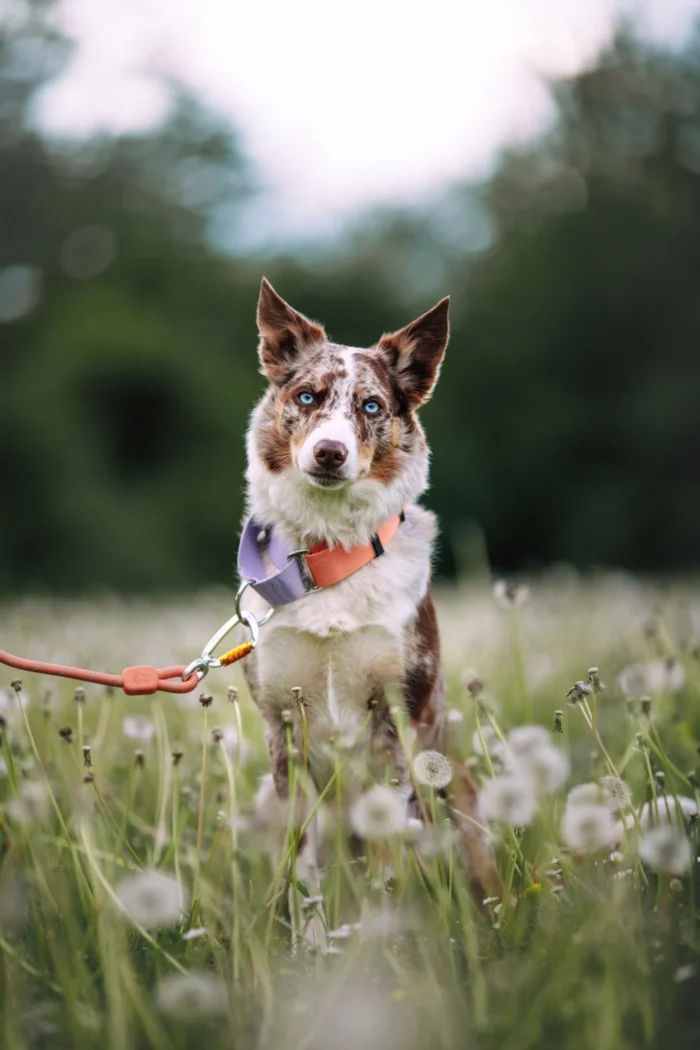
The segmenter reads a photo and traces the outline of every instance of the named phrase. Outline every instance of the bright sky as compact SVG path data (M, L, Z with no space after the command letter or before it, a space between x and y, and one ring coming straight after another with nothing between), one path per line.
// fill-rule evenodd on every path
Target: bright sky
M165 114L169 99L156 74L174 75L235 122L248 153L268 188L264 207L256 216L258 240L273 234L304 235L325 232L370 204L418 200L457 178L485 174L502 144L541 132L552 118L552 108L537 72L571 73L585 66L610 39L617 18L630 14L644 37L673 45L683 42L700 10L698 0L353 0L63 0L58 10L62 27L80 43L74 63L41 99L39 118L48 129L73 135L148 128Z

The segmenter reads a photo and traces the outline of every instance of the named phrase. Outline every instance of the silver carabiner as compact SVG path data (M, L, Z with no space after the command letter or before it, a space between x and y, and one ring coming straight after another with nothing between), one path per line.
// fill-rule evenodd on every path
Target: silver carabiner
M250 586L252 581L248 580L243 580L239 586L235 598L235 606L236 614L241 622L244 622L244 611L241 607L241 600L246 590ZM275 612L275 607L271 606L261 619L255 621L259 627L267 623Z

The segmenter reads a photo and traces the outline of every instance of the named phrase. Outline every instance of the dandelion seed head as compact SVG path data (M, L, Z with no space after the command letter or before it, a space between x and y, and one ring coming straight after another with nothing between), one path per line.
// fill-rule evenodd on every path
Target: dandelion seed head
M675 659L656 660L645 663L635 663L627 666L620 673L618 677L618 685L621 692L626 696L639 696L643 694L653 694L665 692L676 693L682 689L686 680L686 674L683 665Z
M530 782L527 778L520 775L508 773L494 777L483 784L480 793L481 807L486 818L491 821L508 824L518 827L526 827L534 821L537 810L536 798Z
M673 825L665 825L652 828L640 838L638 849L639 856L645 865L657 872L679 875L688 871L692 862L692 851L687 837L681 829Z
M567 804L562 820L561 829L563 839L569 847L580 852L588 853L611 847L614 843L616 831L609 808L603 804L592 802L581 802L574 805Z
M7 811L13 821L19 824L29 824L42 819L46 813L48 805L48 796L44 784L40 782L27 780L22 782L18 795L7 804Z
M228 996L226 986L220 978L208 973L191 973L187 974L171 974L162 979L156 987L154 997L155 1006L159 1013L181 1020L190 1020L207 1019L227 1014L229 1007Z
M645 803L639 815L639 820L641 827L645 831L657 826L676 825L687 825L698 818L698 807L695 800L686 796L674 796L670 794L665 794Z
M472 738L472 747L475 754L480 755L484 755L487 751L492 761L501 763L505 763L507 756L507 746L500 738L490 724L481 725L481 737L478 731L475 731Z
M131 715L123 718L122 723L122 731L124 736L129 739L136 740L146 743L151 740L155 733L155 725L152 720L142 715Z
M546 794L554 794L563 788L567 781L570 773L569 761L565 754L554 747L550 745L533 753L526 759L518 760L513 763L513 768L530 781L536 791Z
M127 915L146 930L176 924L187 907L186 895L181 885L176 879L161 872L153 870L146 870L121 880L115 887L115 893Z
M527 603L530 597L530 593L528 588L513 581L497 580L493 587L493 596L496 601L504 607L520 607Z
M370 839L386 838L401 833L406 827L407 813L406 800L401 794L389 787L382 785L375 785L357 799L350 809L350 822L353 829L360 837Z
M464 716L462 712L458 708L450 707L447 711L447 722L450 724L460 724L463 722Z
M516 759L527 759L538 751L550 747L549 732L541 725L524 725L511 730L507 737L507 742L511 752Z
M605 800L612 812L617 812L621 810L626 809L631 805L632 799L630 788L625 781L614 775L609 775L601 777L599 782L602 789L606 796Z
M423 785L439 790L445 788L451 782L453 775L451 763L443 754L434 750L426 750L419 753L413 761L413 772L416 780Z

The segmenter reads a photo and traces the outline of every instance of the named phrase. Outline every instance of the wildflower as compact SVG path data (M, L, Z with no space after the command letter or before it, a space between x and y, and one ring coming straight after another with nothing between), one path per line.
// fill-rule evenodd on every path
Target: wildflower
M155 733L155 725L151 719L141 715L125 716L122 722L122 731L125 737L132 739L141 741L145 743L151 740Z
M74 695L74 701L78 704L85 705L86 693L85 688L81 686L77 686L75 690Z
M688 824L698 819L698 807L695 800L685 796L674 796L666 793L644 804L639 816L640 825L644 831L655 826Z
M283 708L280 713L281 722L286 726L292 726L292 712L287 708Z
M526 586L520 585L512 581L498 580L493 587L493 596L499 604L505 607L518 607L524 605L529 599L529 590Z
M89 784L94 782L94 772L89 771L82 777L82 783Z
M238 700L238 692L237 688L233 686L229 686L227 692L227 698L230 703L236 703Z
M187 941L206 938L207 932L205 928L201 926L191 928L182 935L182 940Z
M437 790L443 789L451 782L453 774L451 764L447 758L439 752L434 750L426 750L419 753L413 761L413 772L416 779L419 783Z
M213 701L213 695L203 693L198 697L200 705L206 709L212 705Z
M363 838L376 839L389 837L399 833L405 829L407 816L405 799L399 793L384 785L376 785L359 797L350 810L350 822L354 832Z
M619 777L612 775L608 775L600 778L600 784L606 796L605 800L612 812L616 812L630 807L632 801L629 786Z
M481 804L485 817L492 821L510 824L519 827L527 826L534 821L536 814L536 800L529 780L520 775L512 774L505 774L493 778L484 784L480 793Z
M82 749L84 764L85 768L89 768L92 766L91 751L91 745L83 745Z
M577 680L566 695L568 706L574 706L579 702L585 699L587 696L592 694L593 690L591 686L581 680Z
M72 743L73 736L73 732L71 727L64 727L59 730L59 736L68 744Z
M219 728L214 728L211 733L212 741L215 744L221 743L223 740L223 731Z
M638 851L640 859L654 871L677 875L688 871L692 861L692 853L689 841L683 832L679 828L667 825L653 828L640 838Z
M572 805L567 804L562 820L561 830L564 840L569 847L581 852L593 852L612 845L616 836L616 830L608 807L599 803L589 802Z
M674 974L673 979L675 983L680 983L693 977L697 972L696 967L692 964L685 964L677 968Z
M605 684L600 681L599 670L597 667L592 667L588 669L588 682L594 693L598 693L604 691L606 688Z
M649 717L651 713L652 702L651 697L645 695L645 696L640 697L641 712L645 717Z
M7 807L7 811L12 819L17 823L30 823L43 817L46 811L48 800L46 790L42 783L34 781L24 781L21 786L18 796L11 800Z
M674 893L679 894L683 889L683 885L682 881L676 878L672 878L669 882L669 889Z
M136 766L142 768L144 765L145 759L143 750L137 748L134 753L134 762Z
M22 690L22 684L21 680L18 679L11 681L11 687L16 694L19 694Z
M116 895L127 915L138 924L147 929L176 924L187 906L186 898L181 885L177 880L161 872L153 870L145 870L135 875L122 879L115 888Z
M346 939L352 936L352 934L359 929L359 923L351 924L344 923L337 929L328 931L328 937L332 939Z
M208 1019L227 1014L229 1006L226 986L220 978L208 973L170 974L157 983L154 996L155 1005L158 1012L180 1020L197 1019Z
M563 734L563 725L562 721L563 717L563 711L558 709L554 713L554 719L553 732Z
M173 766L178 766L180 762L183 757L184 753L181 749L177 748L172 751Z
M447 722L450 724L462 724L464 716L458 708L452 707L447 708Z

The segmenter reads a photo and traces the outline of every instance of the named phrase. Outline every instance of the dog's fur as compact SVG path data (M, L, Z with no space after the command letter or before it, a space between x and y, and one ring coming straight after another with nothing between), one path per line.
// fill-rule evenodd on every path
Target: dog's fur
M248 434L248 509L260 524L281 531L296 550L322 541L347 547L368 543L380 525L405 508L405 519L383 555L344 580L279 609L261 633L258 647L243 665L251 692L266 721L274 787L282 799L288 795L288 762L283 711L293 708L290 687L301 686L308 723L310 775L320 790L329 773L327 742L333 736L358 734L369 718L369 746L389 758L402 788L411 793L410 774L386 697L386 687L398 684L421 746L444 750L445 698L437 620L430 589L430 560L437 527L434 516L415 503L427 487L429 452L416 412L434 390L449 336L448 298L406 327L383 337L368 350L331 343L322 327L294 310L263 279L258 307L259 357L269 387L253 413ZM497 876L487 841L478 821L476 789L464 769L459 775L462 836L473 879L493 890ZM320 471L313 452L320 440L340 441L347 451L346 461L329 471ZM259 617L266 608L255 595L248 604ZM380 411L370 416L364 409L369 399L378 403ZM314 394L313 405L301 404L300 393Z

